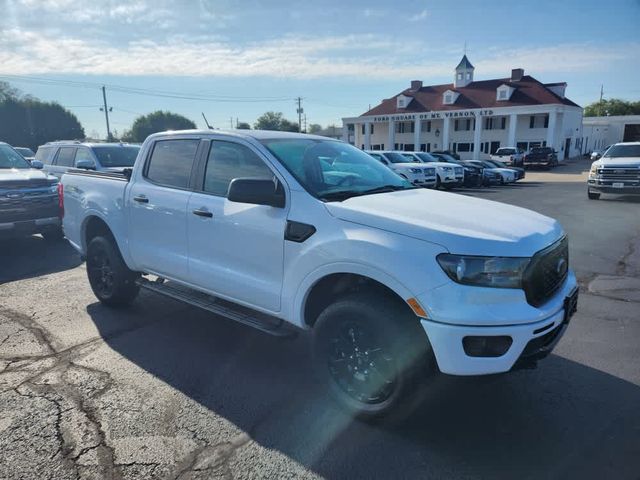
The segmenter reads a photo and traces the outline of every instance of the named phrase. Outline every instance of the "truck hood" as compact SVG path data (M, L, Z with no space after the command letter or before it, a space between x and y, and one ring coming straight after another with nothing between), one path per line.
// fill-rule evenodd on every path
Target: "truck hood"
M44 186L56 183L57 178L53 177L38 169L0 169L0 187L25 186Z
M614 158L604 157L594 162L598 165L604 167L612 167L616 166L627 167L640 166L640 157L616 157Z
M563 230L557 221L529 210L501 203L451 193L422 189L412 189L403 191L354 197L341 202L328 202L326 206L330 214L342 220L403 235L438 244L455 254L528 257L551 244L563 236Z

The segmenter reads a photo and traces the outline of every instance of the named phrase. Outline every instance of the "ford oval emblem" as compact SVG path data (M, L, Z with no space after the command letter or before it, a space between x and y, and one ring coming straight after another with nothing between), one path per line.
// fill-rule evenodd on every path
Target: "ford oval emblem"
M556 267L556 271L559 276L563 276L566 273L567 269L567 263L565 259L564 258L560 258L557 263Z

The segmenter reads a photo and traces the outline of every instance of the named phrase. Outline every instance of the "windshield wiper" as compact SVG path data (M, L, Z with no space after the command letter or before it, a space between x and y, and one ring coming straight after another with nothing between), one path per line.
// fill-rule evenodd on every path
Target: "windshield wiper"
M385 185L366 190L358 191L347 190L330 192L320 195L320 198L327 201L342 201L352 197L361 196L372 194L392 192L402 190L406 190L419 188L420 187L413 186L407 187L395 185Z

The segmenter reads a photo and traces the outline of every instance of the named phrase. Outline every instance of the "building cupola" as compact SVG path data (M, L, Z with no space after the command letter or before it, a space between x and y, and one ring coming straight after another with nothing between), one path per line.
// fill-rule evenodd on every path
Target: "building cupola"
M454 85L455 88L465 87L469 84L473 82L473 78L474 68L470 62L465 54L458 65L455 70Z

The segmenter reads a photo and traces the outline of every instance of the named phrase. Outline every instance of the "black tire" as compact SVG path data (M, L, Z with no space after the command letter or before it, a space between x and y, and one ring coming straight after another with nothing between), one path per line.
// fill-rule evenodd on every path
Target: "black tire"
M139 274L130 270L126 265L112 237L99 236L92 239L88 245L86 265L89 282L95 295L101 303L113 307L128 306L136 297L139 291L139 287L136 282Z
M345 410L355 417L367 420L388 416L394 411L397 416L410 413L409 405L417 381L423 384L429 381L436 373L435 362L428 339L417 318L404 303L369 293L357 293L345 296L328 306L319 316L314 326L313 350L314 356L314 368L321 383Z
M46 230L41 233L45 241L53 243L58 242L64 239L64 234L61 228L60 227L54 228Z
M591 200L599 200L601 194L596 192L592 192L588 190L588 198Z

